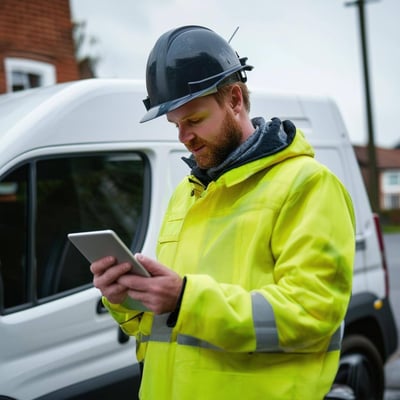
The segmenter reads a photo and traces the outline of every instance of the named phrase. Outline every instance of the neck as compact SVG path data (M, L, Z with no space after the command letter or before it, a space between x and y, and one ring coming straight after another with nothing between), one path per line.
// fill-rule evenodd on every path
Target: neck
M250 118L249 117L247 113L246 116L246 117L242 119L241 124L243 134L242 137L242 142L246 141L254 132L255 130L255 128L252 123Z

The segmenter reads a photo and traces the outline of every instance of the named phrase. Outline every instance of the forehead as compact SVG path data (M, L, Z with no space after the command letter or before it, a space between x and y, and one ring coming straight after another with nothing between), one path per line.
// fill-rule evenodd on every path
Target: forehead
M190 101L178 108L167 113L167 117L168 121L172 122L176 122L181 120L185 120L198 113L211 112L219 107L218 103L213 95L207 95L209 96L200 97Z

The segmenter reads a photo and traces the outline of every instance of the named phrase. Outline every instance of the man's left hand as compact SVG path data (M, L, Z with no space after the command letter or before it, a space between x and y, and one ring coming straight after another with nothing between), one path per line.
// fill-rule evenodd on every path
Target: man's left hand
M138 253L136 256L138 260L148 271L152 277L143 277L129 273L121 276L118 280L118 283L128 288L128 295L134 299L139 301L155 314L160 314L174 311L176 307L182 289L183 279L175 272L155 260Z

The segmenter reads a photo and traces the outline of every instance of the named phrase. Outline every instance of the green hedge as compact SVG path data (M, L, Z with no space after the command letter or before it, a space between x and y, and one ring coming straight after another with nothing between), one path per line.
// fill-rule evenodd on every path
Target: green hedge
M381 223L385 232L392 231L400 231L400 209L394 209L392 210L383 210L379 213L380 217Z

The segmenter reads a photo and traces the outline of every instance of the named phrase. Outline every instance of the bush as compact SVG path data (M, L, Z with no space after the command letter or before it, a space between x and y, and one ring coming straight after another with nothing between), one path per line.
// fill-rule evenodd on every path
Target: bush
M378 214L380 214L380 218L383 229L386 232L391 231L400 232L400 209L394 209L390 210L383 210Z

